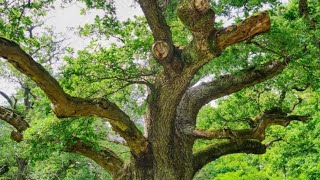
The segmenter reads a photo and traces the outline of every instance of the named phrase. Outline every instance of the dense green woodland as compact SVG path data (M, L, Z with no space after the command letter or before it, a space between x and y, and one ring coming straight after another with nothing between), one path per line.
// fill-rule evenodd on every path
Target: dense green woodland
M3 100L0 107L0 179L162 179L217 179L225 180L242 179L300 179L313 180L320 179L320 0L290 0L286 2L274 0L210 0L141 0L131 3L137 8L141 8L146 16L119 21L114 0L65 0L58 2L51 0L0 0L0 77L18 86L15 95L3 88L0 92ZM74 27L74 38L91 40L89 45L78 51L69 46L69 39L46 24L48 13L54 9L67 7L75 3L82 9L77 18L82 18L90 13L99 12L93 22L80 27Z

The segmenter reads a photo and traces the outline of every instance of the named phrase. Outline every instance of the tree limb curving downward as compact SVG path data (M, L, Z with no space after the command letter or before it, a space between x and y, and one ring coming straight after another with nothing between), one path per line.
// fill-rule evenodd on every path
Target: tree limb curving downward
M124 163L114 152L107 148L103 148L102 150L98 150L92 146L85 144L78 139L75 144L71 145L67 148L68 151L82 155L89 158L94 161L102 167L109 171L112 176L116 176L124 167Z
M22 50L19 45L14 42L4 38L0 37L0 57L5 59L15 67L15 68L29 77L45 92L52 104L52 109L58 117L73 117L96 116L103 118L108 121L109 121L113 129L121 135L127 142L129 147L135 155L143 154L147 146L147 141L140 131L130 119L128 115L126 114L115 104L106 99L85 99L72 97L64 92L64 91L56 79L51 76L41 65L34 61L32 57Z
M250 154L248 153L255 154L264 154L266 151L266 146L259 142L260 141L247 140L240 143L234 142L229 142L211 145L202 150L198 151L193 154L194 156L194 174L198 171L204 166L210 162L215 160L225 155L237 153L245 153Z
M276 60L267 62L259 67L246 69L245 69L236 74L229 74L221 76L215 79L210 82L206 82L194 87L191 87L186 93L180 104L182 106L190 112L193 112L193 114L197 114L201 107L213 100L229 95L247 87L254 85L271 78L278 74L282 72L283 69L287 66L290 59L287 59L283 61Z
M20 142L23 140L22 132L29 128L29 124L18 114L13 110L6 108L0 106L0 119L1 119L13 126L18 131L12 131L11 134L11 139L15 141Z
M123 168L124 168L124 163L121 158L118 157L114 152L107 148L103 148L99 150L93 147L94 146L87 145L80 141L80 139L76 138L75 139L76 143L72 145L67 146L66 149L67 151L79 154L87 157L94 161L101 166L107 170L114 176ZM21 142L23 140L23 136L22 134L26 129L30 127L23 117L22 117L14 111L0 106L0 119L1 119L13 126L16 130L11 132L11 139L17 142Z
M274 142L280 140L277 140L270 142L265 145L261 143L265 138L265 132L268 127L272 125L276 125L287 126L291 121L295 120L304 122L308 120L309 116L288 115L279 109L275 108L267 111L256 120L255 119L256 124L254 128L249 129L237 130L228 129L212 130L213 131L196 129L193 131L193 135L195 138L206 139L230 139L230 142L218 144L208 145L204 150L198 151L194 153L194 167L196 172L208 163L220 157L228 154L237 153L246 153L261 154L265 153L267 147L268 147Z
M193 132L194 137L204 139L230 139L236 141L247 139L254 139L259 141L263 141L265 138L265 133L266 129L272 125L280 125L285 127L290 124L290 122L295 120L304 122L308 120L309 116L288 115L281 110L276 108L271 110L267 111L256 120L252 120L257 123L256 124L254 128L249 129L235 130L229 129L211 130L213 131L195 129Z

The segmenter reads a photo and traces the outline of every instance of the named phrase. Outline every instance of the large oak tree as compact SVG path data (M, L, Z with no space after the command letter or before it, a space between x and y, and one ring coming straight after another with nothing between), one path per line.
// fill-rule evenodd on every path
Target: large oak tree
M52 112L60 119L66 118L93 117L110 123L112 130L118 134L124 139L123 143L130 149L130 161L126 162L110 149L103 147L98 148L74 135L72 143L66 145L65 150L88 157L105 169L116 179L192 179L196 173L206 165L222 156L235 153L242 153L263 154L271 143L265 143L266 129L272 125L286 126L293 120L306 122L309 116L291 113L276 106L263 110L257 116L246 118L247 128L241 129L224 128L211 130L197 127L197 116L201 108L214 100L231 95L244 89L269 80L280 74L293 62L299 61L299 56L276 46L278 42L269 42L270 39L262 37L256 40L255 38L272 30L270 15L268 11L258 12L252 10L244 11L251 14L238 23L225 27L219 25L213 5L218 5L208 0L187 0L173 1L137 0L142 10L152 36L152 45L144 53L145 62L140 69L129 76L120 76L128 70L125 65L114 69L106 63L102 66L107 71L116 71L122 68L121 72L112 77L104 77L103 73L98 79L125 82L124 84L114 85L114 91L136 84L144 86L147 90L146 106L143 121L144 125L143 132L132 119L124 106L117 105L113 98L100 97L90 98L67 93L66 88L52 75L29 53L16 42L5 36L0 37L0 56L18 70L36 83L45 94L51 103ZM272 53L274 56L264 56L269 59L227 74L217 73L209 82L203 82L203 78L210 74L211 63L222 56L226 50L238 44L245 48L247 46L258 48L262 54ZM18 142L23 140L23 133L29 126L28 122L13 110L1 106L0 111L0 118L17 129L11 133L11 138ZM300 1L298 15L303 18L311 31L318 26L309 14L307 1ZM203 149L194 151L194 142L200 139L224 139L218 143L212 143ZM185 35L186 44L177 41L172 18L182 23L184 31L180 36ZM130 47L129 40L119 33L115 37L119 43L123 43L123 47ZM118 30L119 24L112 21L101 25L108 26L106 31ZM82 54L87 64L93 63L93 53ZM129 62L136 56L137 52L132 52ZM292 86L291 89L301 90L301 87ZM254 57L248 56L246 62ZM135 35L139 38L144 35ZM285 96L286 90L281 94ZM207 75L203 70L208 70ZM311 85L307 84L305 89Z

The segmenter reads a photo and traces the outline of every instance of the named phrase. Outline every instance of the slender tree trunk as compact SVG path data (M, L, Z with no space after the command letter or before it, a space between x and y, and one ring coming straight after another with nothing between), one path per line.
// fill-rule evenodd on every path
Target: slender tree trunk
M308 18L309 13L308 12L308 1L306 0L300 0L299 3L299 13L300 17L303 17Z
M27 83L22 86L22 87L24 90L23 98L24 100L25 112L28 112L32 107L32 102L30 100L30 96L31 90L29 86L27 84Z
M25 180L26 178L26 174L28 162L27 160L23 158L17 157L16 160L18 165L18 169L17 178L15 179L20 180Z
M0 165L0 175L2 175L8 172L9 170L9 165L7 164L2 164L4 165Z

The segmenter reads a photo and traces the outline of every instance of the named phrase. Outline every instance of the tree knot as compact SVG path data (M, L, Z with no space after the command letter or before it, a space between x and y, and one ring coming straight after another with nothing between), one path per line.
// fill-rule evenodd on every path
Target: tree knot
M153 44L152 48L152 52L155 58L159 60L163 60L167 58L171 50L170 46L169 45L166 41L160 40L158 41L157 41Z
M209 0L194 0L194 6L197 11L201 13L205 13L209 10L210 6L210 4Z

